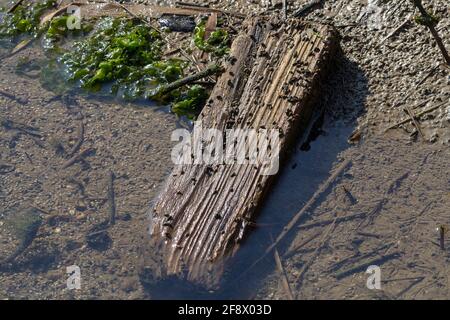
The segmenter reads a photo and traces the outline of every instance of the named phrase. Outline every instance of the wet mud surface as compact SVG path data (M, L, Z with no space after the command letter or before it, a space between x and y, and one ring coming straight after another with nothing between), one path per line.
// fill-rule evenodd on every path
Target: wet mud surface
M267 255L260 263L248 270L248 266L259 258L283 228L341 163L347 160L352 161L277 248L293 297L302 299L450 299L450 239L447 233L444 249L440 246L438 227L450 224L450 104L450 79L448 67L442 66L442 57L429 32L422 26L409 22L393 36L387 37L414 12L410 4L390 1L379 5L384 17L369 9L367 1L329 1L307 15L304 19L335 24L341 35L342 52L323 87L323 95L317 107L317 120L309 136L301 139L268 198L251 234L243 246L233 276L240 282L232 281L218 297L237 298L287 299L287 292L272 254ZM176 117L163 109L83 96L59 96L43 87L34 70L18 73L17 66L24 59L43 58L39 48L31 47L11 57L1 59L0 89L10 95L0 94L0 261L9 256L24 242L17 224L35 226L20 218L30 208L41 220L35 239L15 260L14 265L0 267L0 299L152 299L152 293L144 290L138 279L139 247L145 234L146 214L150 201L157 195L172 167L170 134L178 125ZM450 49L450 23L449 6L446 1L424 1L441 19L437 27L446 45ZM268 9L258 1L210 1L217 7L248 13L264 12ZM110 170L115 174L116 223L97 235L109 218L108 185ZM417 114L438 105L436 109L418 118L423 137L411 123L385 131L389 126L409 117L403 109L408 106ZM82 275L82 290L68 290L66 268L78 264ZM368 265L380 266L382 290L369 290L366 286ZM73 148L78 146L81 129L85 138L79 148L86 156L71 163ZM308 1L290 1L290 13ZM1 55L9 49L0 48Z

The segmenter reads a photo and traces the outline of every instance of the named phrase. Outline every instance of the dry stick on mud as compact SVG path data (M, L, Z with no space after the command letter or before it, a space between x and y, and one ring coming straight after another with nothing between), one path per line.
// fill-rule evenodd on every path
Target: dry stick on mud
M435 23L433 18L424 8L421 0L412 0L413 4L417 7L422 17L423 24L429 29L437 44L447 64L450 65L450 56L444 45L442 40L435 28Z
M404 109L404 111L408 114L411 119L412 122L416 128L420 135L422 139L426 139L425 138L424 134L414 114L411 109L407 106L405 106Z
M423 111L416 114L415 116L416 118L426 114L435 110L448 103L448 101L446 101L444 102L429 108ZM393 129L403 124L405 124L411 121L411 119L409 116L408 118L401 121L385 129L385 132L391 129Z
M273 244L268 247L262 256L255 261L244 273L245 273L251 269L256 265L282 241L291 230L298 222L302 218L309 214L308 209L309 211L322 195L322 194L326 192L334 182L341 174L344 171L352 164L351 160L345 160L318 190L314 194L297 214L293 217L273 243Z
M387 40L395 35L408 24L411 20L411 18L413 14L410 14L403 22L380 42L380 44L382 44Z

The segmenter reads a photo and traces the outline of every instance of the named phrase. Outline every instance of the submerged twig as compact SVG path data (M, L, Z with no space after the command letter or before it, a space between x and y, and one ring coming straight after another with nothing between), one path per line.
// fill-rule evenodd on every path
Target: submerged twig
M10 7L7 11L7 13L12 13L16 10L19 5L21 5L24 0L18 0L17 2Z
M412 14L410 14L401 24L388 35L379 43L382 44L387 40L395 35L408 24L411 20Z
M274 253L274 257L277 267L278 270L282 279L282 281L283 287L289 300L294 300L294 295L293 295L291 287L288 280L286 272L284 268L279 254L277 249L275 247Z
M358 219L365 218L367 214L366 212L362 212L358 213L345 216L339 217L337 218L336 223L346 222L354 219ZM301 225L300 224L299 229L309 229L311 228L323 226L331 224L336 219L329 219L331 220L326 220L322 221L314 222L307 224Z
M335 275L336 279L340 280L353 274L357 272L364 271L368 267L372 265L378 265L392 259L399 257L399 252L395 252L384 256L379 256L371 260L368 260L362 263L345 270Z
M25 99L18 97L15 96L15 95L8 92L2 89L0 89L0 95L4 96L5 97L18 102L22 104L26 104L28 101Z
M93 152L95 150L91 148L88 148L80 153L75 155L64 163L62 167L62 169L65 169L71 166L77 162L81 160L86 156Z
M114 184L115 174L111 171L109 171L108 178L108 194L109 208L110 218L109 222L110 226L115 224L116 214L116 208L115 197Z
M82 145L84 140L84 129L85 131L84 124L82 117L79 121L79 127L77 141L68 154L68 157L72 157L78 151Z
M296 285L301 285L304 276L309 268L313 263L315 259L319 256L320 252L325 245L328 241L330 237L336 226L336 222L338 217L336 217L333 222L330 226L325 232L318 247L316 248L311 257L303 266L300 272L300 274L298 278L298 284Z

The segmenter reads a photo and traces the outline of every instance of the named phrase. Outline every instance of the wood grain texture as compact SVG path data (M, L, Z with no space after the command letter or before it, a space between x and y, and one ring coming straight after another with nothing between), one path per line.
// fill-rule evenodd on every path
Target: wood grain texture
M206 165L176 165L165 187L149 213L150 224L148 240L145 245L142 273L147 283L157 282L164 279L172 278L211 290L219 288L226 264L237 250L246 233L249 223L255 216L275 176L262 175L262 166L253 164L228 164ZM211 98L199 117L204 128L214 128L223 132L227 129L277 129L280 133L280 155L282 160L289 146L306 127L312 114L314 98L320 90L320 79L337 46L337 36L333 28L323 25L306 24L294 19L283 24L273 19L269 21L258 18L248 20L232 46L230 58L212 93Z

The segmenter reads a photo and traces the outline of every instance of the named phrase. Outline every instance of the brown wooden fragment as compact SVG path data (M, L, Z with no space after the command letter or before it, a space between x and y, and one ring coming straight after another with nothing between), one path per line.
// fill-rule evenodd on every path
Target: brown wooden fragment
M176 165L166 185L149 214L150 223L148 240L144 245L143 262L141 273L143 281L150 285L156 285L160 280L175 279L211 290L219 288L227 262L236 252L270 185L275 176L262 175L262 168L253 164L232 164L208 165ZM284 24L275 20L267 21L260 18L253 18L248 20L232 45L231 56L211 95L210 100L199 117L204 128L214 128L223 132L228 128L257 129L262 128L280 130L280 155L282 159L299 132L304 131L313 111L313 102L319 91L320 80L330 59L337 48L337 36L333 28L324 25L310 24L291 19Z

